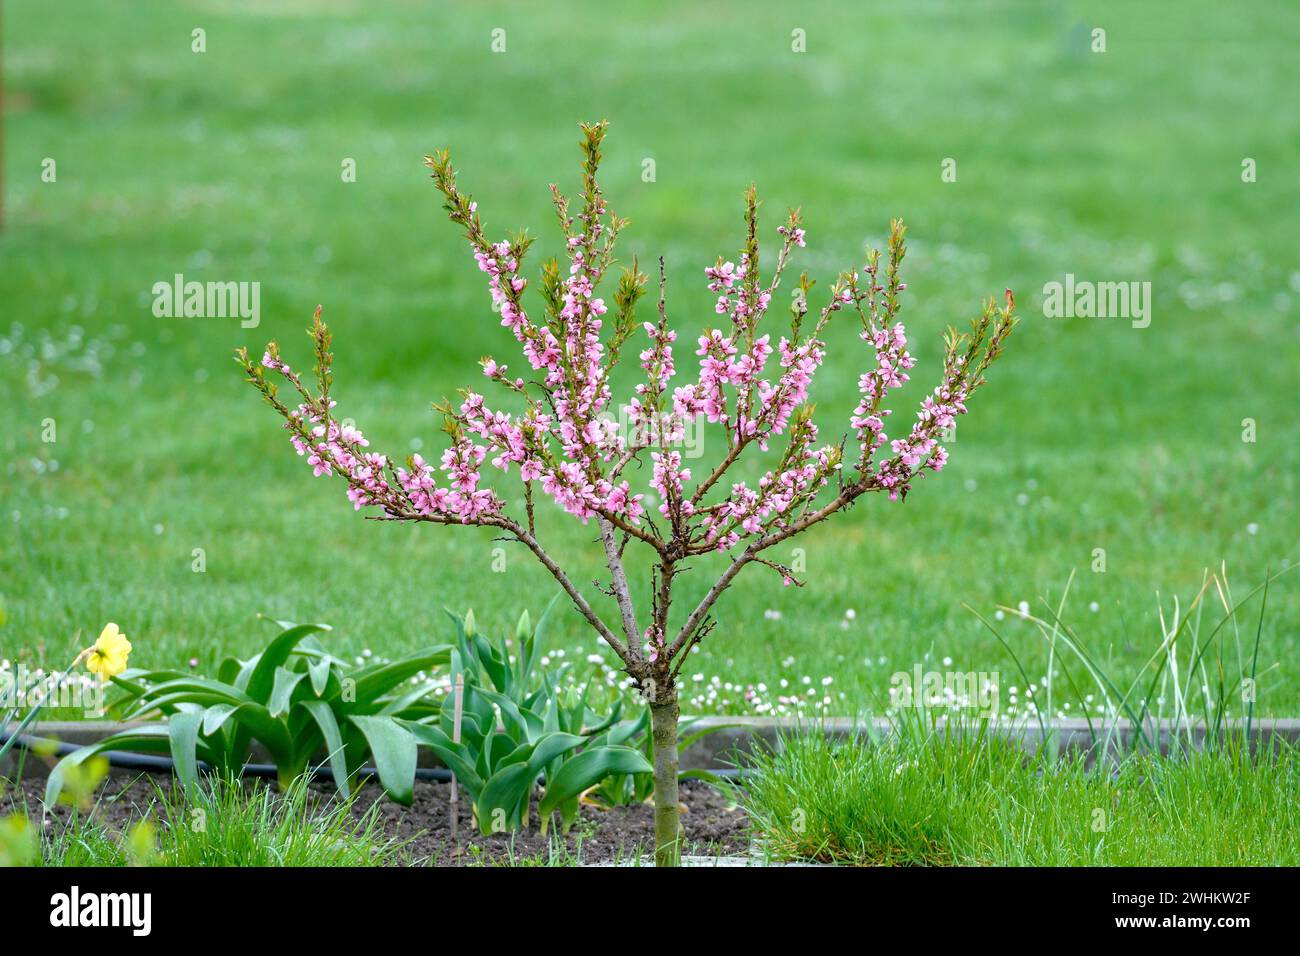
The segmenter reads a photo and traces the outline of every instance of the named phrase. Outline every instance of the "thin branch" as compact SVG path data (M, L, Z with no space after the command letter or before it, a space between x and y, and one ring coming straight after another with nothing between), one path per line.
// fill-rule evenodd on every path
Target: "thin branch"
M634 661L628 649L617 637L590 605L586 599L570 580L566 574L544 549L532 534L512 519L500 517L487 522L505 528L530 549L566 592L578 610L610 646L625 664L632 665Z
M694 634L676 661L671 672L671 678L674 682L686 662L692 649L701 642L714 628L715 622L710 619L703 622L696 630Z
M666 546L665 542L659 537L629 522L618 515L603 508L595 508L600 521L607 522L619 530L649 545L662 554Z
M736 557L689 616L668 649L667 655L670 660L674 658L688 642L698 627L702 624L710 609L742 568L754 558L753 544Z
M758 557L759 553L799 533L813 524L826 518L854 500L873 486L862 483L850 487L820 509L783 528L775 530L753 542L737 555L690 615L670 646L668 653L671 660L687 643L696 629L700 626L717 600L746 564L756 561L767 563Z
M742 452L749 443L750 439L742 436L736 444L732 445L725 458L719 463L705 480L700 483L689 499L692 505L697 504L714 484L718 481L738 458Z
M634 657L639 658L637 621L627 578L612 524L608 520L601 518L599 524L611 577L614 595L621 613L628 649Z

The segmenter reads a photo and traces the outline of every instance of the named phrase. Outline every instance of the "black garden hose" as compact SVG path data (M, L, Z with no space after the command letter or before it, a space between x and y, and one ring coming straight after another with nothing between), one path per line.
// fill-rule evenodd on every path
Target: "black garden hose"
M170 772L174 770L174 761L168 756L110 751L105 754L111 767L126 769ZM29 752L38 750L64 757L82 746L23 735L16 738L15 746ZM417 768L415 772L416 779L450 783L453 775L447 767ZM242 767L241 775L261 778L276 777L279 772L273 764L248 763ZM747 772L741 768L726 768L709 771L715 776L728 779L740 779ZM322 765L308 770L313 776L334 781L334 774L330 767ZM375 767L363 767L360 772L362 776L375 776ZM0 746L8 742L13 735L0 732ZM199 760L199 767L206 772L211 766Z
M135 770L163 771L170 772L174 770L174 762L170 757L152 754L140 754L118 751L110 751L105 754L111 767ZM60 757L66 756L83 746L23 735L16 738L15 747L30 752L52 753ZM242 767L241 775L256 777L277 777L278 771L273 764L248 763ZM452 778L451 770L440 768L416 768L416 779L450 782ZM334 775L329 766L320 766L309 770L313 776L333 781ZM364 776L377 774L374 767L362 767L360 773ZM13 735L0 732L0 745L6 743ZM199 769L206 771L212 769L205 761L198 761Z

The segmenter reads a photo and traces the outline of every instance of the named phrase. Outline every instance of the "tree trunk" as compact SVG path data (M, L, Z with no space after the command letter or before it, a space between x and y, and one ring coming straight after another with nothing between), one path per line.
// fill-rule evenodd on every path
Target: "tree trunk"
M666 700L650 704L654 764L655 866L680 866L680 817L678 779L678 729L679 711L676 687L668 688Z

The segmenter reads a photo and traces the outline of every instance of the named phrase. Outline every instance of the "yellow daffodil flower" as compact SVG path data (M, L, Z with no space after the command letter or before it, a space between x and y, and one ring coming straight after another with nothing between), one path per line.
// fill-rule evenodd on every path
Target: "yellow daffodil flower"
M128 657L132 649L131 644L115 623L109 623L104 628L96 642L86 653L86 662L87 669L103 678L108 678L120 674L126 669Z

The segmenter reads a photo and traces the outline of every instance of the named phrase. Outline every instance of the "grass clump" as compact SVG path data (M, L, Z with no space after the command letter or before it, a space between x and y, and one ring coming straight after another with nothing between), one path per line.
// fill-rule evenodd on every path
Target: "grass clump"
M1237 740L1214 751L1182 753L1170 758L1145 752L1090 766L1080 752L1051 761L1030 756L1014 742L975 726L945 730L902 725L884 739L863 734L835 742L819 733L785 739L778 750L760 752L747 759L752 773L739 800L749 815L757 843L771 859L858 865L1151 866L1289 866L1300 862L1300 805L1294 800L1300 769L1296 748L1276 741L1251 754Z
M210 776L192 798L179 789L157 790L149 807L126 826L106 824L94 811L76 814L67 824L40 834L39 822L16 813L0 821L17 836L9 842L12 864L70 867L97 866L356 867L398 865L408 862L407 846L380 833L376 806L357 816L353 812L353 800L321 798L300 778L281 793L259 782L249 786L234 778Z
M380 834L376 805L357 818L352 813L353 799L318 800L301 776L281 794L260 783L251 789L227 778L216 778L195 800L186 799L173 789L163 803L163 814L169 822L158 862L162 865L195 866L357 867L391 865L402 862L404 846Z

